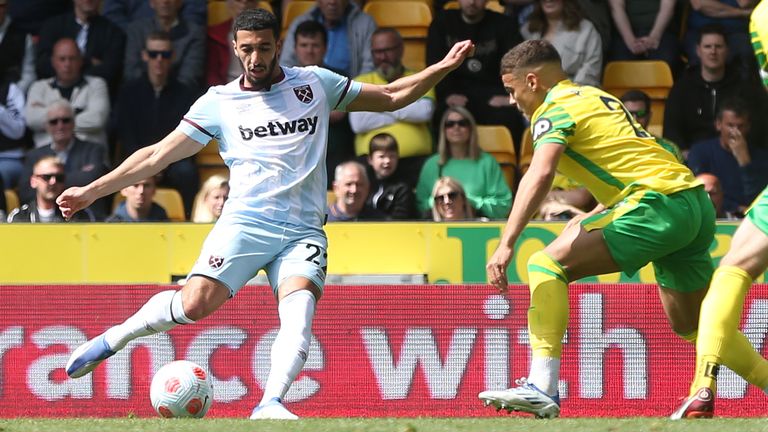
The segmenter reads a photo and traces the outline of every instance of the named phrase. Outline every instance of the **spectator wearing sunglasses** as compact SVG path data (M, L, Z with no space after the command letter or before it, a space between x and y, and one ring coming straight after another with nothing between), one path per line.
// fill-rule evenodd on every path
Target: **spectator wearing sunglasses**
M463 188L460 182L450 177L441 177L436 181L431 195L434 203L431 211L433 220L437 222L442 222L471 220L475 218L475 213L467 198Z
M449 176L461 182L465 189L468 200L479 215L492 219L502 219L508 216L512 201L512 192L508 186L498 163L491 155L480 150L478 142L475 119L469 111L462 107L449 107L442 116L438 142L438 153L428 158L421 170L416 189L417 208L420 214L428 214L433 205L431 192L435 183L440 177Z
M117 143L116 160L121 161L138 150L159 141L175 128L196 98L197 90L179 81L171 72L171 67L175 54L170 35L162 30L148 34L141 56L147 71L138 78L127 81L121 88L113 116L116 132ZM186 215L190 217L195 195L199 188L199 177L193 156L170 164L163 172L159 180L159 186L177 189L182 196Z
M74 111L74 131L79 139L99 144L107 150L107 141L106 126L110 110L110 103L107 85L102 78L83 74L83 58L75 39L64 38L55 43L50 59L56 76L35 81L29 89L25 110L26 125L33 131L35 147L48 145L51 141L46 127L48 106L55 100L64 99L69 101Z
M206 28L178 14L182 5L182 0L165 1L150 0L149 4L154 11L154 16L137 19L126 26L126 46L124 63L123 80L129 80L138 78L146 71L142 53L145 48L146 40L150 33L157 31L167 32L171 38L175 54L172 60L172 69L179 81L196 88L201 88L204 83L204 75L206 47Z
M48 156L56 156L64 165L64 169L67 176L67 186L85 185L102 175L106 172L104 148L100 145L79 139L75 135L75 111L67 100L61 99L52 103L47 107L45 126L47 133L47 145L29 151L26 155L24 167L18 189L20 202L28 202L34 199L35 191L30 179L34 172L34 166L41 159ZM106 209L103 203L97 203L97 208L92 208L97 214Z
M34 197L26 203L11 212L8 217L8 223L57 223L65 221L55 201L58 196L65 188L66 183L65 163L53 155L48 155L39 159L34 165L32 174L29 179L29 183L34 193ZM90 210L86 209L81 215L69 220L84 222L94 222L95 218Z

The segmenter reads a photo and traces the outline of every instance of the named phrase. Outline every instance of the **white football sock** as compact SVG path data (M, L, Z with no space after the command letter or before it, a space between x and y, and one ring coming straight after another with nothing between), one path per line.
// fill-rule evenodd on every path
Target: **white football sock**
M531 361L531 365L528 382L534 385L548 395L553 396L558 393L558 383L561 363L559 358L545 357L532 357Z
M316 301L314 296L309 290L299 290L288 295L280 301L278 308L280 323L280 329L271 348L271 366L260 405L276 397L282 400L294 380L302 369L307 358L311 339L311 331Z
M133 315L124 322L107 330L104 334L107 344L115 351L122 349L128 342L139 337L169 330L179 324L188 324L194 322L185 315L183 308L181 291L168 290L158 293L152 297Z

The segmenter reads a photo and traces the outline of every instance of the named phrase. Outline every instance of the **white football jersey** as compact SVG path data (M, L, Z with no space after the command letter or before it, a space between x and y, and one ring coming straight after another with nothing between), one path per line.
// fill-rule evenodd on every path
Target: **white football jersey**
M286 77L267 91L255 91L241 88L239 79L225 85L212 87L194 103L176 129L204 145L214 138L218 140L221 156L230 170L230 192L221 217L247 221L263 221L318 229L322 225L325 217L327 176L325 164L329 118L332 110L343 110L360 92L362 84L319 67L293 68L282 67Z

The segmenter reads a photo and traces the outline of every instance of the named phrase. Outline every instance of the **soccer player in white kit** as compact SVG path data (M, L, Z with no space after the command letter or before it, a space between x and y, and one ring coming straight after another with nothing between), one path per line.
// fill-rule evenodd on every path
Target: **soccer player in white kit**
M456 43L443 60L416 74L380 86L356 82L318 67L288 68L277 65L281 48L280 25L275 16L260 8L238 14L233 23L233 48L245 71L238 80L212 88L195 102L176 129L156 144L138 150L114 170L86 186L66 189L56 200L66 219L96 200L157 173L173 162L194 155L213 138L218 140L222 157L230 169L230 193L222 214L207 238L184 287L180 291L168 290L155 295L131 317L77 348L67 362L66 371L71 378L84 376L135 338L173 329L176 325L193 323L216 311L263 267L277 299L280 328L271 350L271 368L262 399L251 415L251 419L298 419L282 405L282 399L307 359L316 302L323 292L326 269L326 237L322 228L326 203L326 177L325 158L330 111L394 111L414 102L469 56L474 47L470 40Z

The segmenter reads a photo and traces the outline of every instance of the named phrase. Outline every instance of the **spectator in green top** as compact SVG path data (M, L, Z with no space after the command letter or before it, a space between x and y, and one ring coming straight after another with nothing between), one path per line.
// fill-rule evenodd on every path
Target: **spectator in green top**
M512 201L512 193L506 182L500 166L493 156L484 152L479 148L475 117L464 107L456 106L447 108L441 119L438 143L438 153L429 157L422 168L416 188L417 207L421 214L428 215L432 206L432 188L439 177L448 176L457 180L464 186L468 200L479 216L491 219L503 219L508 216Z

